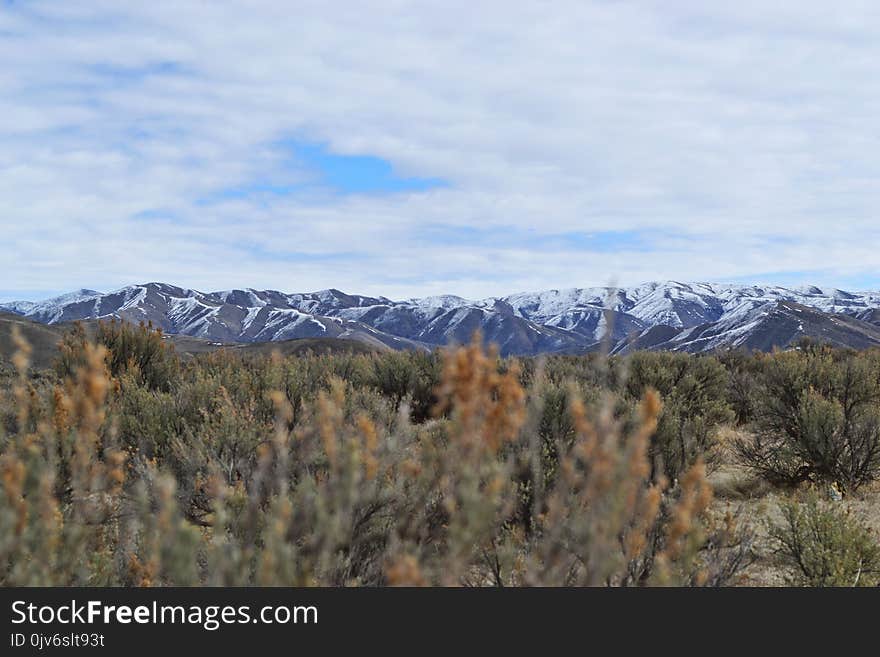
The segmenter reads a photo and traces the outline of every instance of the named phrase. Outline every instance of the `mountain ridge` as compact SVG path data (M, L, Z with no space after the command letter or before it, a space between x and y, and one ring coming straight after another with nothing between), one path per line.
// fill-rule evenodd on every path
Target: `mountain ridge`
M449 294L396 301L386 297L351 294L332 288L304 294L246 288L205 292L157 282L129 286L107 293L84 289L44 301L23 301L0 304L0 309L46 324L110 318L150 322L168 332L223 342L246 343L270 342L303 338L344 338L382 347L428 349L454 342L466 342L477 329L505 355L532 355L544 353L585 353L608 341L616 354L640 348L698 352L729 348L768 349L791 346L804 336L844 346L880 346L880 292L850 292L835 288L773 286L662 281L630 287L597 287L556 289L471 300Z

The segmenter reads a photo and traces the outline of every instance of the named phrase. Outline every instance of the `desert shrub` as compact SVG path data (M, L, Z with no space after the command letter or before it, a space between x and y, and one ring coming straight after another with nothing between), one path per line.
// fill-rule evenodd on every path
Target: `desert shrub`
M793 501L787 501L782 505L783 520L770 526L770 535L777 545L777 552L788 572L789 581L795 585L819 587L832 586L875 586L880 584L880 545L873 533L847 511L834 504L820 502L816 495L810 495L804 503L799 504Z
M64 335L59 344L59 353L54 364L54 368L60 378L71 378L86 365L86 353L92 342L89 338L83 323L77 322Z
M756 401L755 389L757 385L757 370L760 364L760 356L749 354L739 349L733 349L720 353L717 357L728 373L727 400L735 416L736 424L742 426L754 420Z
M755 401L754 437L737 441L736 450L742 462L772 482L791 485L806 481L836 482L850 491L877 478L880 473L880 356L875 352L860 353L814 345L805 345L800 349L761 357Z
M120 441L126 448L134 450L148 458L167 456L170 444L182 429L183 417L178 412L178 406L170 393L157 391L137 385L127 373L122 379L122 384L113 398L112 411Z
M118 376L124 372L132 370L144 387L155 390L169 390L179 367L179 362L172 345L165 341L161 329L154 329L151 324L140 323L138 326L125 322L112 321L108 322L99 322L96 331L96 343L107 348L109 359L109 366L112 376Z
M614 396L598 388L587 387L572 380L566 383L555 383L539 376L529 391L530 419L535 425L527 429L535 435L541 460L541 470L544 486L552 485L558 474L558 468L561 458L571 447L576 437L576 429L571 411L572 404L583 404L590 414L598 413L603 407L611 407L615 416L620 416L623 411L621 402Z
M407 400L414 421L421 421L427 418L436 401L434 391L439 382L440 370L440 361L437 354L421 352L395 352L374 358L372 362L373 369L371 383L385 396L391 399L396 411L403 402Z
M112 320L108 322L98 322L94 338L89 338L83 325L78 322L63 338L59 346L59 354L55 366L56 372L63 378L72 377L84 366L87 359L88 345L94 343L105 347L108 366L112 376L117 377L130 370L138 379L140 384L155 390L169 390L179 368L179 361L172 346L165 341L161 330L152 328L152 324L135 325L125 322Z
M608 358L599 353L590 353L582 356L563 356L555 355L541 359L541 364L535 368L540 371L542 377L552 384L560 385L575 383L585 388L599 388L616 390L620 388L625 379L626 371L623 360L616 358Z
M43 400L46 406L54 405L51 422L40 422L36 433L20 431L8 441L0 458L0 585L39 584L71 585L104 584L113 581L115 554L107 550L107 544L115 545L116 522L123 500L125 454L112 443L112 435L103 431L109 382L105 348L86 345L83 353L85 364L63 390L56 389L51 400ZM21 381L14 388L13 395L20 394L25 378L22 370ZM22 417L19 426L28 424Z
M716 458L716 435L719 425L733 420L733 412L726 400L727 373L716 358L675 353L656 353L645 352L632 355L628 360L628 373L623 394L630 400L638 400L649 390L657 390L663 403L663 409L658 419L656 430L651 438L649 450L652 462L652 477L662 474L674 481L699 459L712 465Z
M371 385L374 371L372 364L373 359L382 357L382 354L368 355L343 352L336 354L324 356L324 360L327 364L329 375L343 380L354 388L363 388ZM289 365L296 361L287 361Z
M698 467L690 471L681 488L675 512L662 484L650 482L649 439L655 428L660 406L655 393L649 393L643 406L642 424L635 434L624 439L621 426L608 411L599 417L599 425L588 421L582 402L575 397L570 404L577 437L560 459L558 476L552 486L536 495L535 506L541 510L535 523L538 528L522 576L526 583L553 581L563 584L613 585L646 584L656 577L663 581L670 577L668 559L692 551L691 539L696 543L702 541L689 522L708 507L711 494ZM671 531L670 514L681 512L683 534Z
M614 406L557 388L532 397L521 385L517 362L503 362L476 344L437 356L441 371L431 418L420 422L394 408L405 401L362 382L371 360L346 362L341 372L332 357L238 359L226 353L182 362L167 390L155 387L138 365L114 374L106 347L86 341L77 356L83 364L54 388L32 387L22 358L3 402L14 415L0 453L0 584L125 585L254 584L277 585L381 585L385 584L562 585L722 584L730 580L741 562L742 543L727 525L718 528L706 512L711 496L699 459L675 483L651 480L649 444L662 410L656 394L646 393L637 423L620 417ZM547 438L559 446L553 455L543 451Z
M556 452L569 448L575 435L575 428L569 410L572 396L580 393L573 385L567 386L550 384L532 393L539 395L539 403L541 408L537 431L544 446L544 450L548 452L553 462L557 460L555 456Z

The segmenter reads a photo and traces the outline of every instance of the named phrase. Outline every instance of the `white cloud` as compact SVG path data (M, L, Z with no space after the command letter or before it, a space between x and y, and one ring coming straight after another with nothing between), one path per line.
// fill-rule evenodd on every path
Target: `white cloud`
M241 285L297 291L327 287L400 296L446 292L477 296L531 289L665 278L713 280L809 271L823 283L855 279L880 281L877 271L880 85L876 76L880 24L875 3L745 2L729 8L701 2L358 2L335 6L314 2L97 2L0 4L0 261L7 291L105 287L159 279L206 290ZM256 181L306 181L310 173L282 165L275 144L284 138L326 142L334 153L378 156L391 162L400 175L444 179L449 186L423 193L361 196L316 193L228 199L205 204L198 201ZM579 241L549 252L500 238L530 232L541 236L619 231L656 235L653 249L591 249ZM433 243L422 238L424 226L498 231L498 244L445 241Z

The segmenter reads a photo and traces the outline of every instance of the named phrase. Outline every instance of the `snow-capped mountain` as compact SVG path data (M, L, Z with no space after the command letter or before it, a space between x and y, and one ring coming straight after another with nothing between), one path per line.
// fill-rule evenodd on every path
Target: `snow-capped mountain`
M150 321L167 332L225 342L263 342L308 337L346 337L397 348L428 348L453 342L465 342L478 329L505 354L581 353L597 348L606 338L617 353L640 348L698 352L730 347L765 349L790 346L803 336L854 347L880 345L880 292L858 293L812 287L795 288L698 283L690 284L671 281L616 289L600 287L553 290L477 300L447 295L397 301L384 297L350 295L334 289L292 294L268 290L241 289L207 293L159 283L130 286L107 294L86 289L41 302L13 302L1 308L47 324L116 317L131 321Z
M56 323L62 321L59 313L63 313L64 308L73 304L90 299L100 297L102 293L92 290L82 289L77 291L66 294L39 302L23 301L12 302L7 304L0 304L0 308L18 314L28 316L43 323Z
M776 347L784 348L795 344L805 336L820 342L856 348L880 346L880 320L873 323L864 321L850 314L831 313L790 301L779 301L753 305L745 304L735 313L729 313L718 321L687 328L656 325L629 339L618 342L614 348L614 353L625 353L642 349L678 351L697 353L729 348L769 351Z

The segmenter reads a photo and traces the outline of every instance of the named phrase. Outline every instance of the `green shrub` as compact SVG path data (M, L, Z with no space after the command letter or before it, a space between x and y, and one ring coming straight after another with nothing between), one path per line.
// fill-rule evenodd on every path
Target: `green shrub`
M654 476L661 473L674 481L700 458L711 465L716 460L716 437L718 426L734 420L734 414L726 399L727 373L716 358L675 353L644 353L633 354L628 360L628 372L624 392L627 399L634 401L643 397L647 390L657 390L663 405L656 431L651 440L650 451Z
M736 424L741 426L753 421L756 413L755 407L757 402L755 391L757 384L757 370L762 358L738 349L732 349L718 354L718 360L725 368L728 374L727 400L735 416Z
M436 402L434 391L439 382L440 372L440 360L438 354L421 352L395 352L375 357L372 362L373 370L370 382L385 396L392 400L396 411L405 400L409 405L414 421L422 421L428 418L431 410Z
M139 383L153 390L169 391L178 372L180 363L172 345L166 342L161 330L142 323L136 326L126 322L112 320L108 322L98 322L93 340L88 338L84 325L77 323L64 337L59 347L60 353L55 366L56 372L63 378L71 378L85 365L87 344L94 343L107 348L107 365L112 376L117 377L129 372L138 379Z
M120 359L79 332L69 340L63 381L37 386L21 367L2 388L9 434L0 443L0 585L373 585L396 584L561 585L719 584L728 581L738 567L735 536L717 530L707 512L711 492L698 459L674 483L651 480L649 445L657 427L660 401L648 391L635 420L622 417L620 394L596 393L589 383L565 382L522 388L518 361L501 361L478 344L440 354L247 358L224 352L186 360L164 370L154 333L116 326L102 340L129 356ZM431 401L435 409L414 412ZM397 411L411 403L412 414Z
M832 504L818 502L816 495L811 495L804 504L788 501L782 505L783 521L770 527L770 534L777 545L777 551L789 573L789 581L795 585L816 587L837 586L875 586L880 584L880 545L872 532L846 511Z
M850 491L876 479L880 473L880 356L875 352L860 353L813 345L803 345L801 349L759 357L758 384L755 393L754 437L737 441L736 449L741 461L771 482L792 485L805 481L836 482Z

